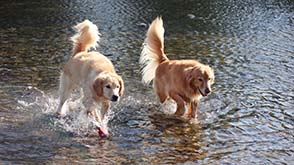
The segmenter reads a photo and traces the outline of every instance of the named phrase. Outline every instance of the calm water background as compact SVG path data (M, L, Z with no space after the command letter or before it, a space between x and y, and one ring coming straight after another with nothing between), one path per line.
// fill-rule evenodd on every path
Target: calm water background
M294 3L290 0L217 0L213 1L199 0L170 1L134 0L101 0L85 1L53 0L31 1L12 0L0 2L0 129L0 164L62 164L66 163L85 164L167 164L183 163L192 164L294 164L294 23ZM98 25L102 36L99 51L108 56L113 62L125 81L126 92L121 102L113 106L109 126L112 134L110 139L99 139L91 127L77 111L69 120L61 120L54 117L58 101L57 91L60 68L70 58L72 46L69 39L74 33L71 27L86 18ZM170 59L196 59L215 68L216 80L213 94L201 101L198 124L179 120L166 113L167 109L173 109L175 105L160 106L151 87L142 85L138 61L141 47L148 25L158 14L164 18L166 52ZM73 101L78 110L79 101Z

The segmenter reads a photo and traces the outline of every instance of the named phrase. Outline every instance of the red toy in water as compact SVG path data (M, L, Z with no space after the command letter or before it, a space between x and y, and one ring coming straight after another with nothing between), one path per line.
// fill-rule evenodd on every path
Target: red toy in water
M100 137L104 138L109 136L109 134L107 128L104 128L103 126L101 127L97 127L99 135L100 135Z

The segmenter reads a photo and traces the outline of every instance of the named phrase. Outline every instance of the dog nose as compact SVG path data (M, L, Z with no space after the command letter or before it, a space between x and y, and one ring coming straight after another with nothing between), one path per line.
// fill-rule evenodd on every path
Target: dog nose
M209 94L211 92L209 88L206 88L205 91L206 94Z
M114 102L118 100L119 97L115 95L112 95L111 100L112 101Z

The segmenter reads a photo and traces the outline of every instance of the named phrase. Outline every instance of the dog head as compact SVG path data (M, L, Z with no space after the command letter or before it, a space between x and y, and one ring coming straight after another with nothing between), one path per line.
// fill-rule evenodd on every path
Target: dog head
M114 102L117 101L119 101L120 97L123 95L124 89L124 85L123 81L121 77L115 74L109 73L98 76L93 83L93 88L97 96L106 98L107 99Z
M194 91L201 94L204 97L211 93L211 86L214 82L214 73L213 69L206 65L201 65L203 66L198 66L192 67L188 69L188 81L189 85L193 90Z

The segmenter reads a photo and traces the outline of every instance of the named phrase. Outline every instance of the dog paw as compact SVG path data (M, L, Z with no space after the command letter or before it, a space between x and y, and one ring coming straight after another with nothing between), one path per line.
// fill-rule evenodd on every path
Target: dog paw
M191 119L196 119L198 117L196 115L188 114L188 118Z
M182 117L184 114L184 112L177 111L173 114L178 117Z
M56 112L55 115L56 118L60 119L65 117L66 115L59 112Z

